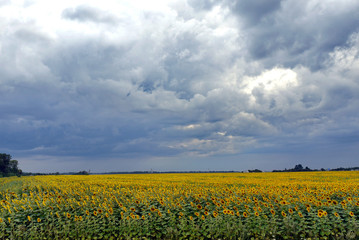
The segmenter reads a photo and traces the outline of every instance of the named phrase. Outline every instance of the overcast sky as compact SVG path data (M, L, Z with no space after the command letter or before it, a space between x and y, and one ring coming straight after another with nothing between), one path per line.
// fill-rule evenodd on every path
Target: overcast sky
M94 172L148 170L166 171L171 170L244 170L258 168L264 170L291 168L300 163L311 168L359 167L359 1L355 0L174 0L147 1L143 0L120 1L116 0L91 1L87 0L0 0L0 152L10 153L24 171L45 172L90 170Z

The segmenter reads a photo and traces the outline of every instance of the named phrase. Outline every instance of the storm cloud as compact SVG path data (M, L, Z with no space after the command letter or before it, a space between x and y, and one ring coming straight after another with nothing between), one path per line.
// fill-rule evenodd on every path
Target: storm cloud
M64 1L56 3L38 0L21 2L0 1L0 151L9 153L18 159L23 170L51 172L74 171L90 168L94 171L171 170L244 170L257 167L265 170L289 168L299 163L315 168L329 168L343 166L354 166L357 162L359 139L359 21L357 14L359 5L358 1L334 1L328 2L309 0L299 2L290 0L250 1L157 1L152 3L143 1L106 1L99 3L95 1Z

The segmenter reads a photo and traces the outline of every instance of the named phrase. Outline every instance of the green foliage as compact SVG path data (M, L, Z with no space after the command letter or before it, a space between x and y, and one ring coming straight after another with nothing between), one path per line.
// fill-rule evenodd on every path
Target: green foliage
M0 177L1 177L20 176L22 172L19 168L18 170L18 161L16 160L12 160L12 158L10 154L2 153L0 153Z

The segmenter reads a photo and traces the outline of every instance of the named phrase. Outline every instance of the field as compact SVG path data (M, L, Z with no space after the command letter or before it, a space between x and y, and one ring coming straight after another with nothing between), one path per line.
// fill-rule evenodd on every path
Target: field
M224 173L202 174L149 174L127 175L48 176L13 177L0 179L0 239L216 239L359 239L359 171L347 172L270 173Z

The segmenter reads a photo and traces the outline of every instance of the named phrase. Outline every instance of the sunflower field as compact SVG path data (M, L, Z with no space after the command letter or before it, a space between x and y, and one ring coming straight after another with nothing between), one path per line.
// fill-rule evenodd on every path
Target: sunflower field
M0 179L0 239L359 239L359 171L346 172L264 173L229 173L151 174L95 175L73 175L13 177Z

